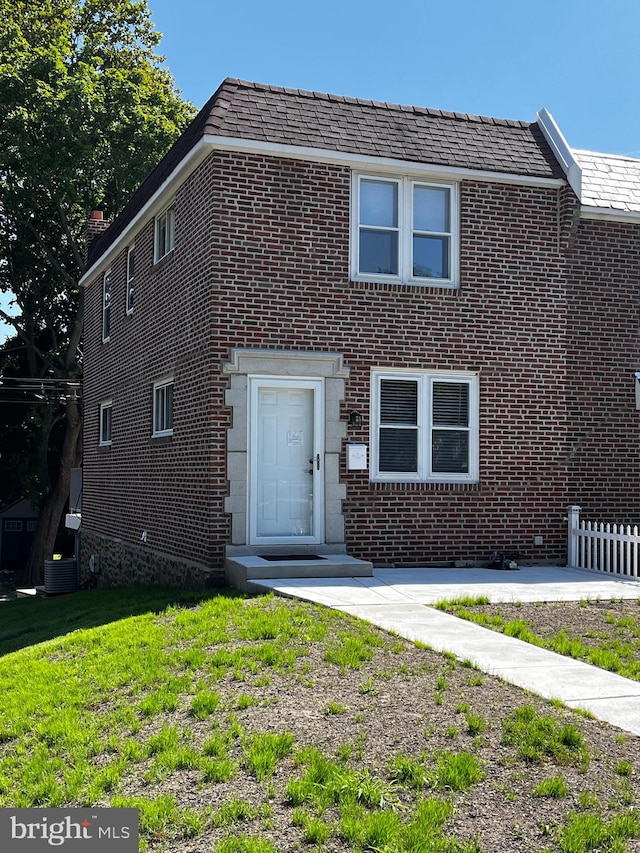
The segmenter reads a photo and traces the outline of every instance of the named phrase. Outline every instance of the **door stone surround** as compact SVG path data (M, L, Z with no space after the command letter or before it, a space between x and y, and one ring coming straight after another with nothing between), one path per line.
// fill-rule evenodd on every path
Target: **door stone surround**
M229 376L230 384L225 393L225 404L232 409L232 426L227 432L227 478L229 482L229 492L224 504L225 511L231 515L231 542L226 548L227 555L238 554L283 553L286 548L274 546L248 546L247 541L248 463L249 441L248 416L248 376L267 378L320 378L324 380L324 423L325 445L324 449L325 545L297 545L287 546L298 552L342 553L345 549L345 529L342 502L346 497L346 486L340 482L340 456L343 441L347 435L347 424L340 419L340 404L345 394L345 381L350 373L341 353L309 351L234 348L231 352L229 360L223 364L223 375Z

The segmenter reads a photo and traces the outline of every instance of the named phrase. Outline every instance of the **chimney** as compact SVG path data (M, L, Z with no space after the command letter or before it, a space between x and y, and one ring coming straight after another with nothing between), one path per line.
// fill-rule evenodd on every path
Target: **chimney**
M86 241L86 252L88 257L91 245L99 236L107 230L110 224L108 221L103 219L103 212L98 210L93 210L84 227L84 234Z

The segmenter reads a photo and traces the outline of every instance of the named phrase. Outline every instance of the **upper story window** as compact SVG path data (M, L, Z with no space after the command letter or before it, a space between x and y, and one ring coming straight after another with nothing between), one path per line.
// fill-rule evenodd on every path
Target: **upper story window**
M352 274L355 279L419 284L453 288L457 283L457 187L452 184L430 183L412 178L362 175L354 175L354 206L352 245Z
M110 446L112 442L112 401L108 401L100 404L99 444L102 446Z
M174 247L174 211L173 207L169 207L158 216L155 221L155 239L154 262L157 262L171 252Z
M173 378L167 378L154 383L153 389L153 437L164 436L173 434Z
M111 272L110 270L104 274L103 281L102 319L102 341L107 342L110 337L111 313Z
M386 371L373 373L372 404L372 478L379 481L462 482L476 482L478 478L478 383L477 375L449 373L444 371L409 373Z
M126 280L126 313L129 314L133 312L134 298L135 268L135 246L128 248L127 257Z

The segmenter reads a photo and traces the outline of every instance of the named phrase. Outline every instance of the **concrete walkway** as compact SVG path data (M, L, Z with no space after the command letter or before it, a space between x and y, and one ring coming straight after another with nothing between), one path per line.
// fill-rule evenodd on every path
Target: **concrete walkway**
M635 735L640 735L640 683L488 630L430 607L438 601L465 596L486 596L493 602L514 602L640 599L640 581L614 577L577 569L542 567L524 567L514 571L493 571L486 569L375 569L373 578L269 579L252 582L252 589L315 602L349 613L413 641L418 640L436 650L452 652L460 659L471 661L484 672L499 676L511 683L549 699L559 699L568 706L586 709L598 718Z

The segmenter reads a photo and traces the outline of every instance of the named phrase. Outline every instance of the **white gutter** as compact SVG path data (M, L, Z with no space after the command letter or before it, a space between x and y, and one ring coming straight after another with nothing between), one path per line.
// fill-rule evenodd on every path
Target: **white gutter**
M278 144L240 138L205 134L187 154L141 209L100 257L84 274L78 284L84 287L97 276L108 269L114 256L120 252L122 244L131 241L132 235L138 231L143 223L166 207L168 198L213 150L230 151L342 165L363 170L410 174L450 180L473 179L499 183L507 183L537 187L557 188L565 183L562 179L531 176L427 164L421 162L369 156L312 147Z
M603 208L595 206L582 206L580 212L582 218L593 220L611 220L636 224L640 223L640 211L628 211L612 208Z
M383 169L388 172L398 172L431 175L446 179L474 178L496 182L525 184L533 186L558 187L565 183L561 179L540 177L471 169L462 167L440 166L422 162L372 156L312 147L285 145L239 138L218 136L204 136L216 150L230 150L248 153L276 156L349 166L373 171Z
M578 163L575 159L572 151L566 140L552 116L544 107L536 114L536 120L553 152L560 163L574 192L580 201L582 193L582 171Z

